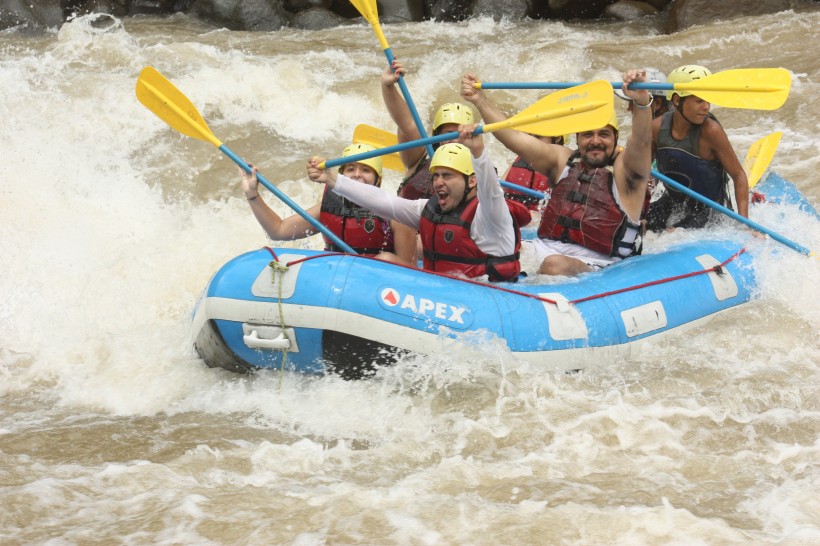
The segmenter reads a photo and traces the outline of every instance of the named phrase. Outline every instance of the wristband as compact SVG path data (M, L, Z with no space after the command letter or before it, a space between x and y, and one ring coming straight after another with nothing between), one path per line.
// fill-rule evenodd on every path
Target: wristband
M636 108L642 110L649 109L652 104L654 100L654 96L650 95L650 101L645 105L641 105L638 103L633 99L633 103Z
M250 202L258 198L259 196L258 192L256 195L250 198L248 198L246 199Z

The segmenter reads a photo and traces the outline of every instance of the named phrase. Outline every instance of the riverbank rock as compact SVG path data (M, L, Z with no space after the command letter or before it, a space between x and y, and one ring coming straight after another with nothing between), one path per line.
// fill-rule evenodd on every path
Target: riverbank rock
M757 0L746 2L720 2L713 0L371 0L377 5L379 20L383 24L424 21L455 22L474 17L491 17L495 20L519 20L524 18L562 20L594 19L604 17L628 20L650 15L658 16L658 25L671 33L695 25L747 15L759 15L818 4L818 0ZM60 0L59 5L53 0L0 0L0 30L18 26L32 30L58 27L71 17L93 13L107 13L120 18L136 15L162 16L177 13L187 13L217 27L238 30L272 31L287 26L311 30L335 27L350 22L361 22L362 16L349 0Z
M666 22L666 31L671 34L695 25L711 23L715 21L731 19L742 16L770 14L807 5L804 0L759 0L741 3L729 2L716 2L712 0L673 0Z
M60 6L52 2L32 2L20 0L1 0L0 5L0 30L17 26L26 26L31 28L50 27L59 26L65 20Z
M209 23L232 30L247 30L270 31L277 30L288 24L291 18L280 1L274 0L196 0L191 7L191 14Z
M647 16L657 15L659 12L658 8L647 2L635 0L621 0L605 8L603 15L607 17L624 20L629 20Z
M306 30L319 30L327 28L331 28L348 24L348 25L355 24L352 20L341 16L323 8L315 7L307 10L298 12L292 19L290 25L291 27Z
M533 11L533 2L529 0L507 0L503 2L496 0L476 0L471 13L474 16L490 16L496 21L503 19L515 21L530 17Z

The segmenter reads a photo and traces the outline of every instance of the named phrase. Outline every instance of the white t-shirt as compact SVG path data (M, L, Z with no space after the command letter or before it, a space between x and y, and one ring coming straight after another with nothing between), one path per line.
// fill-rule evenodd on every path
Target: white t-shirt
M513 221L504 197L504 193L499 183L496 172L485 149L481 156L473 159L477 182L477 197L479 202L471 228L470 235L480 250L489 255L498 257L512 255L515 249L515 235ZM333 191L359 205L369 209L380 217L397 221L418 230L422 212L427 204L427 199L410 200L389 194L377 187L355 181L343 175L339 174Z

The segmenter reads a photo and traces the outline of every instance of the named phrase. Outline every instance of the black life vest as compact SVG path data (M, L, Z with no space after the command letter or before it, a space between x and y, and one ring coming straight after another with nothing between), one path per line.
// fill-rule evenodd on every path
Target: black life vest
M657 138L657 149L656 154L658 171L694 191L720 204L725 204L727 200L727 191L728 175L719 160L705 160L700 157L700 145L701 125L692 125L683 140L675 140L671 134L672 119L674 112L668 112L663 115ZM674 200L678 202L689 201L693 204L698 202L667 184L666 188ZM708 118L718 121L711 113Z

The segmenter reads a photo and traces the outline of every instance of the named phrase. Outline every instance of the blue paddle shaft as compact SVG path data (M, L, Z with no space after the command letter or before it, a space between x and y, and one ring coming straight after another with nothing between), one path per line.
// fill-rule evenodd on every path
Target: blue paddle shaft
M581 85L586 82L481 82L481 89L565 89L576 86ZM634 82L627 87L631 89L662 90L674 90L674 84L670 83L646 82ZM624 82L613 81L608 83L610 83L614 89L621 89Z
M268 181L262 174L257 172L257 179L261 183L269 190L287 205L296 213L307 221L315 228L333 242L337 246L346 252L352 254L357 254L353 249L322 224L275 186ZM243 160L227 147L223 144L218 148L222 152L248 173L252 172L251 167Z
M426 139L427 135L423 123L420 117L404 80L402 76L399 76L398 83L415 123L421 137ZM395 59L394 55L389 47L383 50L389 63L392 69L392 64ZM431 158L434 152L434 151L431 145L426 145L427 153Z
M502 187L534 197L540 200L546 199L546 195L536 190L503 180L499 179L499 182Z
M325 161L325 168L334 167L349 163L357 162L366 159L401 151L408 149L451 140L456 140L459 136L459 132L453 131L454 132L445 133L416 140L401 143L391 146L380 148L370 151ZM483 126L479 126L472 134L475 136L483 133Z
M697 200L718 211L752 228L769 236L773 239L793 249L806 255L811 255L811 251L802 246L735 212L713 201L653 169L650 174L665 184L680 191L690 197Z
M370 151L325 161L325 167L329 168L364 160L374 157L380 156L427 144L442 142L449 140L453 140L459 137L459 132L455 132L445 133L430 137L398 144L391 146L377 149ZM500 184L504 187L524 193L540 199L545 199L546 197L543 193L510 182L499 180ZM483 126L478 126L472 135L478 135L483 133Z
M325 167L329 168L364 160L374 157L385 155L399 151L428 144L441 142L458 138L459 132L450 132L414 141L411 141L369 151L340 158L325 161ZM535 190L504 181L499 180L502 186L530 195L539 199L544 199L545 195ZM477 135L483 133L483 126L478 126L472 135Z

